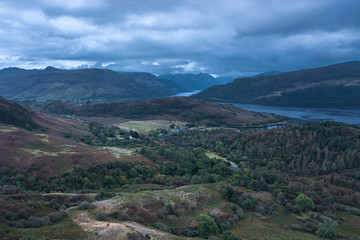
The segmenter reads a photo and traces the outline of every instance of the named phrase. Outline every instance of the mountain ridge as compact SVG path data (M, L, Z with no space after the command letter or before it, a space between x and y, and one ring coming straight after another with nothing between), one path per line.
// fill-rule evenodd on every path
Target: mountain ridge
M39 101L60 100L94 100L105 99L109 100L138 99L167 96L186 91L186 90L170 80L164 79L160 79L153 75L149 74L145 76L139 75L132 77L107 69L90 69L68 70L57 69L52 67L48 67L43 70L26 70L18 68L8 68L0 70L0 95L12 100L35 100Z
M360 61L352 61L318 68L301 70L274 75L266 76L261 76L254 78L247 78L237 79L232 82L225 85L211 87L191 97L205 100L214 101L244 103L272 105L299 106L323 106L360 105Z
M87 117L114 117L135 120L149 120L153 119L160 120L174 120L206 125L213 126L223 125L238 126L249 123L254 124L267 124L277 122L286 121L290 118L278 116L273 114L259 113L251 112L228 104L210 103L195 99L186 97L169 97L167 98L155 98L146 100L123 102L89 103L83 104L72 103L60 101L56 101L47 103L30 103L29 106L35 110L49 114L59 114L80 116Z

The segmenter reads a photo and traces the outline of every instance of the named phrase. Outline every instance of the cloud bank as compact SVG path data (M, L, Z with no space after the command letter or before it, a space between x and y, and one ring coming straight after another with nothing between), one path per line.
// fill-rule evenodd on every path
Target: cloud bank
M145 71L155 73L207 72L218 75L238 76L273 70L284 71L315 67L344 61L357 60L360 52L360 2L356 0L295 0L291 1L281 0L180 0L176 1L160 0L149 1L145 0L124 0L120 1L102 0L27 0L2 0L0 4L0 68L15 66L26 68L42 68L50 65L61 68L91 67L106 67L120 71Z

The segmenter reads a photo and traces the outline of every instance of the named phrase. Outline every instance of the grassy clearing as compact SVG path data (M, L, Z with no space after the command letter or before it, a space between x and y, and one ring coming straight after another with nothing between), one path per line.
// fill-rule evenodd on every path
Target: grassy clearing
M60 222L53 225L46 226L37 228L17 228L9 227L5 225L0 225L0 232L4 232L7 230L9 230L8 236L12 236L18 238L25 236L31 236L38 237L45 236L51 239L86 239L87 235L81 228L70 219L70 217L66 217L65 219Z
M251 237L255 237L259 240L267 240L271 238L286 240L290 239L295 240L315 240L319 238L314 235L291 230L285 226L296 222L295 217L291 216L279 216L271 218L267 216L267 219L264 221L260 220L253 212L246 213L246 218L240 221L233 226L232 231L238 236L242 238L251 239Z
M153 130L161 129L165 129L169 130L170 129L170 125L173 124L179 126L183 126L187 123L183 122L176 121L158 120L148 120L144 121L130 121L119 124L118 127L125 130L130 130L137 131L137 132L145 134Z
M204 154L209 158L215 158L220 159L224 161L229 163L234 166L238 166L233 162L229 161L229 160L214 153L209 151L208 151Z
M339 218L343 219L345 221L341 223L340 223L338 228L337 231L341 233L345 234L350 237L355 235L360 236L360 229L359 225L360 223L360 216L358 216L342 212L336 212L334 215Z
M106 146L108 147L99 147L98 149L103 151L107 151L112 153L123 154L131 154L135 153L135 149L122 148L118 147L110 147Z
M136 131L140 133L147 133L153 130L154 130L158 129L153 126L154 125L149 124L149 121L131 121L123 123L117 126L120 128L126 130L131 130Z

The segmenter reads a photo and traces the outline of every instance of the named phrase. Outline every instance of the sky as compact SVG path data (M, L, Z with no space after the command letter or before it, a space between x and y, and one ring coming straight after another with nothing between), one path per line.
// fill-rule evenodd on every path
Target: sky
M323 66L346 61L360 60L360 0L178 0L174 1L170 0L0 0L0 68L11 67L19 67L28 69L52 66L65 69L95 67L104 67L119 71L141 71L155 74L176 73L192 73L207 72L217 76L246 76L269 71L289 71Z

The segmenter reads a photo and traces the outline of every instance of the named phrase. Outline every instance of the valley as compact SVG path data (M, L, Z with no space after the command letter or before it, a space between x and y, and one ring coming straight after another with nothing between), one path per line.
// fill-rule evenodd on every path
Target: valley
M359 180L360 158L360 128L355 125L331 122L292 123L290 119L271 114L249 112L229 105L209 103L180 97L157 99L126 103L95 103L79 104L63 102L37 103L26 104L44 113L38 113L3 99L3 110L16 113L22 110L25 124L15 118L3 120L0 130L1 175L0 186L0 201L2 206L0 222L0 237L18 239L30 235L37 238L62 239L205 239L211 234L213 239L287 239L356 238L360 233L355 224L360 220L360 184ZM265 129L275 124L284 124L282 128ZM204 231L202 221L214 227ZM28 128L29 123L35 123L33 130Z

